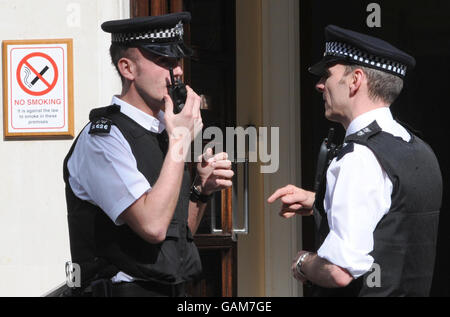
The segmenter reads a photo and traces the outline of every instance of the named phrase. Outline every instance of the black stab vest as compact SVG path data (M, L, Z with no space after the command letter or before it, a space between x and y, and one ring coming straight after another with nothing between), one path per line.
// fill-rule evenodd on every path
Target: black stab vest
M373 152L392 182L393 186L390 210L379 222L373 234L374 238L374 248L370 255L374 258L374 262L379 265L380 275L379 285L374 285L373 281L377 273L375 268L352 282L345 288L330 289L314 286L312 292L313 296L429 296L434 268L439 217L442 198L442 177L437 159L431 148L419 138L411 133L412 138L410 142L406 142L402 139L382 131L375 120L369 126L346 138L347 145L338 154L338 160L351 151L348 147L352 147L354 143L366 146ZM316 228L316 248L318 249L325 239L329 232L327 217L323 207L326 185L324 181L321 188L317 194L314 213Z
M64 178L66 185L66 198L68 210L68 221L72 262L79 264L81 268L82 286L86 286L94 279L114 276L117 272L122 271L138 279L151 280L168 284L176 284L194 279L201 273L201 261L191 233L187 224L190 189L190 178L189 171L185 168L179 199L171 222L168 228L165 241L159 244L151 244L143 240L126 225L116 226L100 208L75 196L69 184L69 174L67 163L72 154L78 140L76 140L65 159L64 164ZM161 171L165 156L164 142L159 141L160 136L146 130L134 121L120 112L120 106L113 106L91 110L90 120L93 124L99 122L116 125L130 145L133 154L137 162L137 168L146 178L152 187L155 184ZM95 133L90 137L96 137Z

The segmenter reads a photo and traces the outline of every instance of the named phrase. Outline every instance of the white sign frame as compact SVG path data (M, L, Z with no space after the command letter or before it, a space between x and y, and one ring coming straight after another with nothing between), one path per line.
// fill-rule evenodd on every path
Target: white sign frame
M73 39L45 39L43 40L13 40L3 41L3 113L4 135L5 139L19 138L23 139L56 138L74 138L73 81Z

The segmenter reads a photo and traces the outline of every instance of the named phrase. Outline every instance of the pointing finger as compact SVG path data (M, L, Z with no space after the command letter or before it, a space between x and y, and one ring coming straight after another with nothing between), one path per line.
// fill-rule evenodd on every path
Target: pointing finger
M272 203L281 197L287 195L287 194L291 194L292 192L289 187L284 187L279 189L267 199L268 203Z
M286 204L290 204L297 203L301 202L300 196L299 198L298 195L296 195L288 193L289 194L287 194L281 198L281 201Z

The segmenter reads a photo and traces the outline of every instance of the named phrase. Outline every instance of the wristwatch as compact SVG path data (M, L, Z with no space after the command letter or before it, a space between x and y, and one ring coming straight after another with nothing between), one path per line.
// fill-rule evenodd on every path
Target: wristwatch
M306 277L303 271L302 270L302 266L305 260L310 254L310 252L306 252L302 254L297 261L296 266L297 273L303 278L306 279Z
M208 195L205 195L201 193L201 186L199 185L195 185L193 184L191 188L190 199L193 202L197 202L199 201L203 203L207 203L209 201L212 196L212 194Z

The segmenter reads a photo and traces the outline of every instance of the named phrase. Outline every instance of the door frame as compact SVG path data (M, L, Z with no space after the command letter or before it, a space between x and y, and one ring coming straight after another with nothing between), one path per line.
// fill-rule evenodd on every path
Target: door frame
M300 119L300 51L299 0L264 0L262 4L263 100L263 118L264 126L271 127L280 127L280 163L278 172L274 174L264 174L264 197L269 197L275 190L288 184L301 186ZM266 279L266 296L302 296L303 289L300 283L292 277L291 267L293 259L302 248L301 229L302 217L295 217L287 220L279 216L275 206L266 205L265 212L265 249Z

